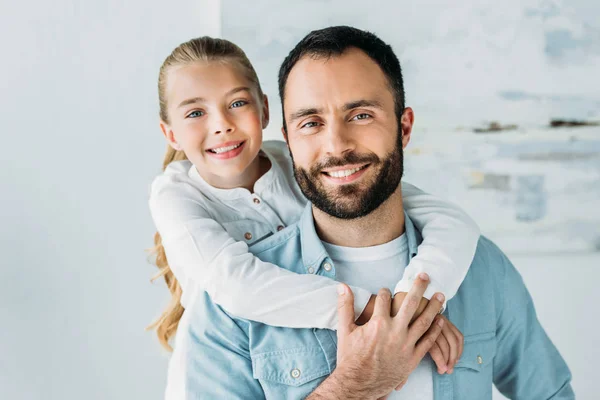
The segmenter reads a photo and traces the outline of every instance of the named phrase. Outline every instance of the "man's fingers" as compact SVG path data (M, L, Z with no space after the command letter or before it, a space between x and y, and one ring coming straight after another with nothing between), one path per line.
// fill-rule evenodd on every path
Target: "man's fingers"
M408 333L408 339L409 343L416 343L427 331L438 314L443 305L444 297L442 293L436 293L431 299L422 314L410 325Z
M379 289L376 299L372 317L380 317L389 318L391 310L391 294L390 290L386 288Z
M441 374L445 373L447 370L446 358L445 358L441 349L437 341L428 352L431 356L436 365L438 373ZM441 336L438 336L438 340L439 338Z
M418 307L427 287L429 283L429 276L425 273L420 273L407 294L397 314L394 318L398 324L404 327L408 327L413 316Z
M338 287L338 336L338 340L350 334L355 328L354 296L351 289L346 284L339 284Z
M441 332L444 324L444 320L438 317L434 321L430 328L424 336L420 339L415 348L415 353L416 360L414 361L420 362L427 352L432 348Z

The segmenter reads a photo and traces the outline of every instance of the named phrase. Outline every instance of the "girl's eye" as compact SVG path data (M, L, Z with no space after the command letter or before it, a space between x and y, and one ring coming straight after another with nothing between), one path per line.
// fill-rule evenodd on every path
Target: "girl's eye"
M231 108L238 108L243 106L247 104L248 104L248 102L244 100L238 100L231 104Z
M188 114L187 118L197 118L203 116L205 113L202 111L196 110L198 111L194 111L189 114Z
M371 118L371 115L364 113L360 113L362 114L358 114L351 119L354 120L362 120L366 119Z
M300 127L301 129L304 128L312 128L317 126L319 124L316 122L312 121L304 124Z

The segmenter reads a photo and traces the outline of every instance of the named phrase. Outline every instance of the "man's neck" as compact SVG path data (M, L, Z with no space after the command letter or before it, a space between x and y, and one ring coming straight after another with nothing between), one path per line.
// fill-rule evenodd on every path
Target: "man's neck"
M336 245L348 247L368 247L383 244L392 241L404 233L405 227L405 221L401 190L400 184L395 192L375 210L363 217L352 219L342 219L336 218L312 206L316 232L323 241Z

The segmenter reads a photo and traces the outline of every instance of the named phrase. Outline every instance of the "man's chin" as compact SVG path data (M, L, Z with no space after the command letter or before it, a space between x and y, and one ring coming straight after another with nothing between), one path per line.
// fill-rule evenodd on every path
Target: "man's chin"
M333 217L343 219L353 219L361 217L369 213L364 209L364 202L361 197L353 196L338 196L325 198L321 197L312 201L313 205L323 212Z

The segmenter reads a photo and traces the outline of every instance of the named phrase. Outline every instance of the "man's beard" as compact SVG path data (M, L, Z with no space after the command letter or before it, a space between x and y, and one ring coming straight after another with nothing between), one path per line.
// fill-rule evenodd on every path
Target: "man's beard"
M311 167L310 171L297 167L294 162L294 175L305 197L316 207L331 216L342 219L352 219L362 217L372 212L388 199L397 188L403 175L403 152L400 132L395 147L383 160L373 153L365 155L350 153L341 158L332 157L324 160ZM322 183L322 169L354 164L364 164L370 162L369 168L379 168L378 172L370 184L361 181L345 185L341 185L336 188L328 190Z

